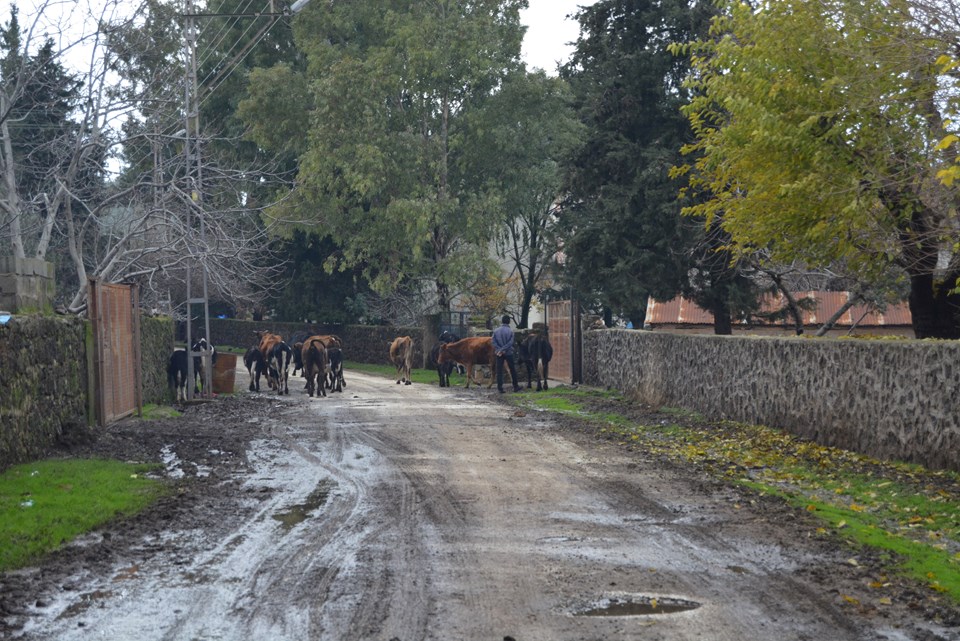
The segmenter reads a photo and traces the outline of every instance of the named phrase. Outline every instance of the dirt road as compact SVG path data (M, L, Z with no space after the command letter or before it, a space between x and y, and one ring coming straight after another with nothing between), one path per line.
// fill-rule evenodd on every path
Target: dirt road
M487 390L441 389L352 374L345 394L310 400L298 389L282 399L264 394L211 404L175 421L131 425L95 447L139 447L165 459L167 474L181 484L180 492L150 514L69 547L43 567L6 576L0 598L6 605L4 630L9 638L120 641L491 640L537 641L639 639L928 641L960 638L956 631L899 610L890 615L855 607L843 599L844 583L856 584L848 552L808 541L783 512L752 509L743 498L700 479L683 478L677 470L563 429L548 414L519 412L495 401Z

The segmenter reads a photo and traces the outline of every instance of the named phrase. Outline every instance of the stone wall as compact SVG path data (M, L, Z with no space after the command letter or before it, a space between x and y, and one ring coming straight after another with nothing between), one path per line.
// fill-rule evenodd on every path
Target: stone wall
M162 404L167 402L172 398L167 385L166 370L170 356L174 348L174 321L168 317L141 317L141 356L142 370L143 404Z
M919 463L932 468L960 471L960 343L944 341L872 341L821 339L713 336L680 336L663 333L625 330L603 330L584 332L584 383L615 388L646 403L689 408L709 416L777 427L825 445L836 446L883 459Z
M299 338L320 334L334 334L342 338L345 359L355 362L373 364L389 364L388 346L391 341L398 336L409 335L414 339L414 366L424 363L424 329L416 327L366 326L352 325L315 325L303 323L263 322L226 319L210 319L211 341L216 346L228 346L245 349L257 344L255 331L266 330L282 335L290 344ZM192 326L192 336L194 340L203 335L202 323ZM185 340L185 325L178 322L177 337L181 342ZM431 337L426 349L429 350L435 340Z
M69 316L14 315L8 323L0 326L0 371L3 375L0 391L0 469L41 456L69 429L93 424L92 379L92 327L85 319ZM173 347L173 320L160 318L142 318L141 323L141 354L144 403L165 403L169 398L166 385L166 364Z
M14 316L6 325L0 325L0 370L3 374L3 383L0 387L0 469L38 456L47 450L68 425L85 425L88 417L88 381L86 347L87 322L75 317L32 316Z

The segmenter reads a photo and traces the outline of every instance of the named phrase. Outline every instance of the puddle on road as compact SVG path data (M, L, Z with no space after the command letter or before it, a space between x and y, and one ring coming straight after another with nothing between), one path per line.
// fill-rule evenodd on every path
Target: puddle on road
M328 479L320 482L314 490L308 495L303 503L291 506L282 511L272 515L272 518L280 523L284 533L289 532L292 528L306 520L310 517L310 513L320 508L327 500L331 492L336 486L334 482Z
M692 601L669 597L654 597L638 595L630 597L620 597L603 599L573 613L575 616L598 617L621 617L672 614L697 609L702 604Z

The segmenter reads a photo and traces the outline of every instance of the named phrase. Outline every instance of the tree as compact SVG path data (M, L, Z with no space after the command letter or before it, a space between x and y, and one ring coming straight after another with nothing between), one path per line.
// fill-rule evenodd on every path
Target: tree
M955 194L935 176L949 164L950 155L937 147L950 119L941 96L956 95L956 78L946 74L937 62L954 44L932 37L925 22L916 19L908 2L857 2L853 0L787 0L755 7L730 2L713 26L714 38L676 49L690 52L694 68L687 85L697 93L685 109L698 139L688 150L700 155L690 163L692 186L710 197L685 209L728 233L735 256L763 250L779 263L798 260L816 268L842 262L869 280L885 278L892 267L902 270L910 280L909 304L917 337L960 338L960 298L950 291L960 274L960 264L952 247L956 243Z
M307 56L308 66L303 78L291 66L278 66L251 74L250 98L240 103L240 115L250 127L250 137L266 149L290 148L299 154L299 174L290 199L270 211L274 218L324 230L344 249L328 268L361 266L378 292L389 292L410 279L431 279L439 309L449 309L451 293L483 256L500 214L488 184L477 184L468 168L475 152L465 135L465 116L483 107L511 70L518 68L522 30L518 15L526 0L480 0L468 3L452 1L381 0L361 3L311 3L298 17L293 26L297 45ZM293 95L300 100L296 113L272 97ZM292 134L284 142L271 129ZM309 87L307 100L295 92Z
M97 151L84 143L83 125L69 119L79 104L81 83L60 64L56 57L52 39L44 40L35 53L29 51L33 43L22 33L17 7L12 6L10 20L0 35L0 47L3 57L0 67L0 169L3 175L3 189L0 193L1 224L8 236L10 250L15 257L24 258L28 255L42 259L46 257L58 212L68 195L67 187L83 170ZM80 147L85 150L77 157L71 158L70 152Z
M684 0L602 0L578 13L581 31L573 56L560 72L571 84L581 120L587 128L586 141L567 166L566 183L570 195L559 217L565 276L585 297L594 294L609 308L629 318L637 328L643 325L648 295L665 301L687 288L710 287L722 280L715 271L728 268L707 251L696 250L703 234L681 221L676 184L669 171L678 160L681 146L689 140L689 128L678 108L690 99L682 85L689 63L667 51L670 43L685 42L704 34L713 10L709 3ZM687 279L700 259L700 277L692 287ZM728 306L712 305L718 314Z
M506 261L519 292L517 327L528 327L531 304L541 287L541 280L551 263L553 248L549 241L563 193L561 164L583 138L583 127L575 117L567 84L560 79L547 77L544 72L518 71L507 78L501 88L469 123L470 137L479 153L470 158L478 183L486 179L498 194L498 201L503 217L496 235L498 255Z
M207 184L215 207L206 213L204 234L186 224L185 210L197 206L185 188L182 143L184 58L177 6L161 0L149 0L136 4L110 0L106 2L68 3L40 2L24 28L15 9L3 32L0 98L0 229L13 255L55 259L58 264L58 296L72 312L85 310L88 276L108 282L140 282L144 305L159 307L175 293L181 299L187 263L206 266L214 293L234 300L253 299L274 280L277 261L269 252L269 238L264 230L247 224L237 213L246 208L241 191L263 183L261 170L255 177L245 168L209 172ZM57 44L33 35L48 28L62 33ZM67 55L83 47L83 57ZM67 63L81 67L69 72Z

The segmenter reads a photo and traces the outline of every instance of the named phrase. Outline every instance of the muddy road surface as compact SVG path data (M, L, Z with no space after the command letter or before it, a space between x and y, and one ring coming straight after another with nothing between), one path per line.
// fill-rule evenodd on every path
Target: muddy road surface
M216 641L395 641L732 640L928 641L960 639L957 629L911 607L871 608L849 595L863 589L867 574L849 562L851 552L809 539L810 525L785 508L765 506L683 470L594 440L546 413L517 411L486 390L394 385L393 381L349 373L346 392L311 400L293 383L289 397L247 393L191 408L178 419L123 422L94 443L77 445L74 454L109 454L132 460L160 460L175 491L146 513L69 544L38 567L7 574L0 582L0 637L33 640Z

